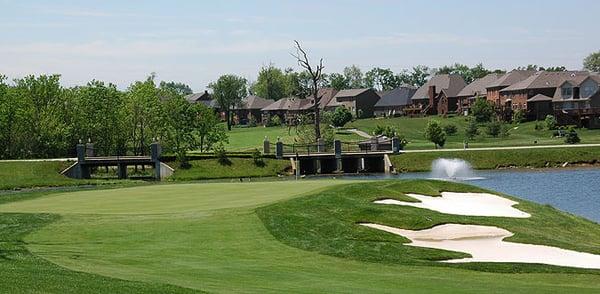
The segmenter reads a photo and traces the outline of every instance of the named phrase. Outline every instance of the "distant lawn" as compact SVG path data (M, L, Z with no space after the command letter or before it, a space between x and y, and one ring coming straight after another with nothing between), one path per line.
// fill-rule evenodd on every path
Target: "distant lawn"
M595 164L600 161L600 147L580 147L576 148L551 148L507 150L480 150L452 151L423 152L407 153L389 156L394 166L398 171L409 172L429 171L434 160L440 158L458 158L466 160L476 169L492 169L510 167L532 167L536 168L553 167L559 167L567 162L573 164Z
M377 125L385 126L389 125L395 127L401 135L405 136L409 143L406 147L407 150L412 149L434 149L434 145L424 138L424 128L429 120L438 120L442 125L453 124L457 126L458 130L457 134L451 136L447 136L447 141L444 148L462 148L465 137L464 135L467 124L467 118L463 116L459 116L444 118L433 116L421 118L409 118L405 117L391 118L384 118L362 119L351 122L346 126L359 129L371 134ZM527 122L519 124L510 125L510 135L505 138L493 138L485 134L485 127L480 127L480 135L470 141L469 146L474 147L511 146L516 146L533 145L535 140L540 145L549 145L564 144L564 138L552 138L553 131L545 130L535 130L535 122ZM581 139L581 143L600 143L600 130L577 129L577 131Z
M192 166L188 169L184 169L178 168L170 179L178 181L201 180L208 179L260 177L276 176L284 172L290 165L289 160L263 159L265 166L257 166L254 162L252 158L230 158L230 164L220 164L217 159L194 160L190 162Z
M118 180L102 180L98 179L82 180L69 178L59 173L73 163L71 162L60 162L56 161L48 162L24 162L17 161L13 162L0 162L0 190L20 188L45 187L67 186L88 185L108 184L116 182Z
M288 129L288 127L268 127L259 126L255 127L235 127L227 133L229 137L229 144L225 145L228 151L251 151L256 148L262 151L264 139L267 137L273 145L279 137L284 143L291 144L295 142L294 140L296 136L295 128ZM354 134L340 133L342 134L336 134L336 138L345 141L355 141L364 140L364 139Z

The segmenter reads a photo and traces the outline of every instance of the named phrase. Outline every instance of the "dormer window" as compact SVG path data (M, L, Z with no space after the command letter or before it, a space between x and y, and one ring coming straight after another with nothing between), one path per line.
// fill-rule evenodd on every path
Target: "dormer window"
M596 88L591 85L587 85L581 88L581 97L583 98L587 98L593 95Z
M573 94L573 90L572 87L562 87L561 90L561 94L563 99L571 99Z

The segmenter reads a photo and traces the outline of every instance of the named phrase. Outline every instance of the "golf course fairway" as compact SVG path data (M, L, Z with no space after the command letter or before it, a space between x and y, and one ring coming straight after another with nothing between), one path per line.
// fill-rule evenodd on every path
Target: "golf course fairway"
M518 274L503 271L504 266L476 269L452 265L439 265L432 260L404 262L402 258L368 257L353 256L352 249L313 243L311 232L329 234L327 242L352 244L361 240L349 240L347 235L319 227L303 227L312 221L341 222L354 230L357 222L371 217L374 222L390 211L398 212L407 211L412 218L420 208L379 206L370 203L384 192L389 196L405 201L404 191L431 195L446 189L470 189L470 186L430 181L358 182L335 180L303 180L270 182L165 184L111 189L53 193L0 204L0 228L20 225L8 223L1 218L24 219L39 216L43 224L21 237L28 252L63 268L68 272L81 272L76 281L84 286L92 279L115 279L86 288L92 292L115 293L105 283L125 281L135 283L134 289L116 292L153 292L157 293L199 291L224 293L243 292L363 293L368 292L393 293L475 293L488 292L533 293L561 292L568 293L598 293L600 289L600 271L550 267L547 273L543 265L523 266ZM574 230L600 230L598 224L542 206L527 203L521 206L533 215L531 219L506 221L507 226L514 226L510 221L528 221L527 225L537 225L536 213L551 214ZM35 280L34 274L25 272L0 280L0 292L14 292L14 285L21 283L25 293L28 279ZM363 237L378 239L383 243L397 243L393 249L408 247L401 245L406 239L366 228L355 228L367 232ZM360 199L360 205L374 205L355 215L341 213L350 206L343 199L327 202L336 193L343 193L345 197ZM412 253L429 252L456 257L465 255L461 253L411 247ZM586 250L600 245L597 238L589 240L571 246L575 249ZM8 271L18 266L0 258L0 267ZM288 229L302 227L302 236L290 235ZM435 220L440 214L436 212L424 212L425 217ZM569 238L568 233L559 233L564 242L580 242ZM39 284L39 292L58 292ZM521 236L518 230L515 239L529 237L526 230ZM557 243L562 241L549 238L542 242ZM482 217L473 220L486 221ZM416 227L425 225L415 222Z

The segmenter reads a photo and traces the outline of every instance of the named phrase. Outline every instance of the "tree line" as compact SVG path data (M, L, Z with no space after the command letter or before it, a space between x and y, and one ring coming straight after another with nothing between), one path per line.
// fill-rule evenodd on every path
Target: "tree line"
M6 76L0 75L0 149L0 159L25 158L44 158L74 156L77 142L90 140L98 154L111 155L133 154L137 155L148 154L150 142L157 139L166 151L176 154L182 159L185 155L185 151L192 149L209 150L216 144L227 141L227 136L218 116L213 110L201 104L190 104L183 96L192 92L188 85L172 82L163 82L156 84L154 74L143 80L132 83L125 91L121 91L113 84L93 80L85 85L67 88L61 86L59 75L28 76L9 83Z

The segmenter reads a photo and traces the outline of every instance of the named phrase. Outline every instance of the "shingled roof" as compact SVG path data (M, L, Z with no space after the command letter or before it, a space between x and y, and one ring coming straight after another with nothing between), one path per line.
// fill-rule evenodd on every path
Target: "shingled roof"
M456 97L459 92L466 86L464 79L460 75L454 74L441 74L433 77L417 90L411 98L413 100L428 99L428 91L430 86L435 86L437 92L441 92L443 90L448 97Z
M287 98L283 98L274 102L266 107L262 108L263 111L277 111L298 110L307 109L312 103L312 99L302 99L294 97L289 97Z
M581 81L589 76L589 72L585 71L576 71L554 72L540 71L531 76L526 79L505 88L500 92L525 90L530 89L534 89L553 88L557 87L566 80Z
M262 109L268 106L273 103L273 100L270 100L262 98L258 96L252 95L245 97L242 103L242 105L238 108L241 109Z
M495 73L491 73L483 77L475 80L462 89L457 95L459 97L471 97L483 95L486 95L486 88L493 83L494 83L503 75Z
M501 76L494 82L490 84L487 88L506 87L526 79L536 73L536 71L528 70L513 70Z
M375 105L375 107L384 107L403 106L411 104L411 97L413 96L417 89L416 87L409 85L404 85L393 90L386 92L381 98Z
M188 102L192 103L200 101L204 101L211 100L211 95L207 92L209 91L205 91L200 93L195 93L187 95L184 97Z

